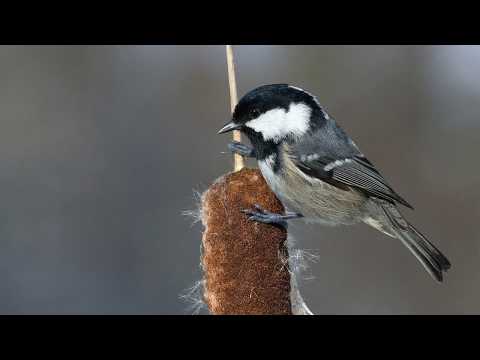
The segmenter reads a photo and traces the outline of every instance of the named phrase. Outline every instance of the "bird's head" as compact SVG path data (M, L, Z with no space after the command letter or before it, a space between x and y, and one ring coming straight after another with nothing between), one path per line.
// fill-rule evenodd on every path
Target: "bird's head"
M238 130L245 134L258 151L261 146L272 145L277 145L285 141L295 141L314 128L321 125L328 117L314 96L299 88L285 84L273 84L259 87L247 93L238 103L233 114L232 120L225 125L218 133L222 134L233 130Z

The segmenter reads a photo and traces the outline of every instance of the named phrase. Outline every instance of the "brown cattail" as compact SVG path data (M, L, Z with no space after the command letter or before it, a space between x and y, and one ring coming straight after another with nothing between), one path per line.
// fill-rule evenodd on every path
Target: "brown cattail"
M251 209L255 203L267 210L277 213L284 212L283 206L269 188L258 170L244 168L240 171L227 174L216 181L202 196L202 218L204 226L202 264L205 276L204 291L204 298L212 314L292 314L292 308L290 298L290 275L288 266L287 233L285 228L249 221L247 216L240 211L244 209Z

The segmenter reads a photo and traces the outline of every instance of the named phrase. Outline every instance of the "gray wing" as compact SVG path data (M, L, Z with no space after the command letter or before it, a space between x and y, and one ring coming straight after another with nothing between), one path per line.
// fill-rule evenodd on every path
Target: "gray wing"
M360 151L350 138L331 120L327 125L314 132L310 136L291 146L291 156L296 166L307 175L329 183L345 190L349 187L355 188L367 194L393 203L397 202L412 209L414 208L392 189L384 178L374 166Z

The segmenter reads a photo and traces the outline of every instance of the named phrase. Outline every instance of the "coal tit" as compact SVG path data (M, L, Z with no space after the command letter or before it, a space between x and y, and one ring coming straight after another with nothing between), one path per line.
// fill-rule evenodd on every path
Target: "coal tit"
M229 148L234 152L257 159L259 168L267 183L288 210L294 210L285 214L269 213L256 204L254 209L245 210L250 219L267 223L286 224L286 220L303 217L306 221L330 225L350 225L363 222L391 237L399 239L415 256L434 279L441 282L445 271L450 268L450 262L433 244L403 217L396 205L400 204L413 209L411 205L396 192L344 131L324 109L315 96L300 88L283 84L273 84L259 87L246 94L236 106L232 119L218 133L239 130L247 136L253 148L237 142L229 143Z

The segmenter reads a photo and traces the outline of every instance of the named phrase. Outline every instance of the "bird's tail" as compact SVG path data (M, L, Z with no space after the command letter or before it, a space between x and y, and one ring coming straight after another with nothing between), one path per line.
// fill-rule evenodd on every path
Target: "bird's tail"
M422 234L412 225L406 221L394 204L378 199L374 200L381 209L383 221L380 221L381 226L377 228L391 236L399 239L415 256L434 279L440 282L443 280L443 272L446 272L451 266L449 260Z

